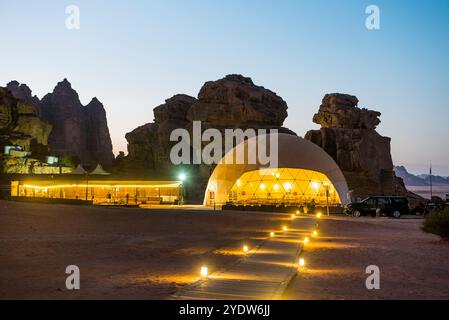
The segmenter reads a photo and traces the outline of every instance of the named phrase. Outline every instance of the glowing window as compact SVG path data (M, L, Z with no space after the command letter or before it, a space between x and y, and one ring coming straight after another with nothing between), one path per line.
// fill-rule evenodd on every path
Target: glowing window
M333 185L326 175L319 172L302 169L280 168L275 171L272 169L265 169L247 172L240 177L235 183L230 192L233 195L231 201L235 203L248 204L307 204L313 202L317 205L326 205L327 201L330 205L341 204L340 198Z

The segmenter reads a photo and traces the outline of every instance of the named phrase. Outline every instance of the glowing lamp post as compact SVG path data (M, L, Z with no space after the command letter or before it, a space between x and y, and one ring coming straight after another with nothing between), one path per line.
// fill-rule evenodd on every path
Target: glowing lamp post
M208 275L208 270L207 266L202 266L200 270L200 275L203 277L207 277Z
M287 231L288 229L285 225L283 228L283 231Z
M315 238L316 236L317 238L318 234L317 230L314 230L312 234Z
M181 206L183 203L183 195L184 191L183 184L186 178L186 175L184 173L180 173L182 174L179 174L178 178L181 183L180 184L180 202L179 202Z
M327 216L331 215L330 214L329 203L330 190L329 192L329 184L327 183L323 183L325 187L326 199L326 204Z
M270 237L274 237L275 235L275 233L274 232L270 232Z
M317 219L321 218L322 214L321 213L317 213L316 216L316 218L319 218Z
M250 250L249 249L248 245L244 245L243 248L243 252L246 253Z
M186 178L186 175L184 173L180 173L178 177L181 182L184 182Z
M309 241L310 241L308 237L305 237L303 241L304 244L309 243Z
M298 265L301 267L305 267L305 259L304 258L300 258L298 262Z

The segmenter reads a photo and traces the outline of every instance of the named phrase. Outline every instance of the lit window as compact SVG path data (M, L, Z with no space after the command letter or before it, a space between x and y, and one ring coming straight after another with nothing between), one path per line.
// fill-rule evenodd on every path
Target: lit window
M286 182L285 184L284 182L284 187L286 191L292 191L290 190L294 187L292 187L292 183L288 182Z

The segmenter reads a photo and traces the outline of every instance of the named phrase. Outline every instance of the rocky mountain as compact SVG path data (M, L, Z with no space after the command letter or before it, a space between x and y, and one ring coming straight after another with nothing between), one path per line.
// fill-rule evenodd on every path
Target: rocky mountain
M176 142L170 142L170 134L174 129L183 128L191 131L192 122L198 120L202 122L202 129L213 128L221 130L228 128L264 128L268 129L275 128L282 132L294 134L291 130L281 127L287 115L287 103L275 93L260 86L255 85L251 79L240 75L228 75L222 79L206 82L200 90L197 98L180 94L168 99L161 105L154 109L154 122L146 124L126 134L126 138L128 142L128 154L122 167L123 172L143 174L147 173L154 176L164 172L173 176L179 168L172 165L169 156L171 148ZM196 186L189 189L196 194L189 199L196 198L200 199L204 194L205 185L214 166L198 165L189 167L191 177L195 177Z
M32 104L26 101L15 98L7 88L0 87L0 174L17 173L48 172L48 167L42 162L49 151L48 142L48 138L52 129L52 125L38 117L35 109ZM5 146L20 146L23 150L13 152L31 152L34 158L24 157L13 157L9 155L9 151L6 155L3 155L3 150Z
M0 87L0 148L9 145L16 145L20 146L26 151L32 151L37 157L44 155L48 152L48 138L52 129L52 125L38 117L36 110L31 103L15 98L11 92L7 88Z
M40 102L39 98L36 96L32 96L32 92L30 88L25 84L20 84L20 83L16 81L12 81L8 83L6 88L12 93L15 98L23 100L28 102L32 105L35 110L35 113L39 116L41 115L40 112L39 106Z
M397 176L403 179L406 186L430 186L430 175L426 174L414 175L408 172L404 166L394 166L394 170ZM442 186L449 185L449 177L445 177L436 175L432 175L432 184L435 186L441 185Z
M439 185L444 186L449 185L449 177L445 177L436 175L432 175L432 183L434 186L438 186ZM420 175L417 176L421 178L429 185L430 185L430 175L428 174L422 174Z
M325 94L318 112L312 120L322 127L318 130L312 130L306 133L305 138L322 147L328 154L332 156L342 170L346 178L350 190L353 190L353 196L357 198L369 195L396 194L407 194L406 190L402 180L394 174L390 148L390 138L381 136L375 129L380 122L379 112L357 107L358 99L354 96L337 93Z
M397 176L402 178L406 186L427 186L428 184L424 179L418 176L412 174L408 172L406 168L403 166L394 166L394 170Z
M48 122L52 124L53 128L49 137L49 145L53 154L60 156L67 155L78 157L83 164L93 164L100 163L106 167L110 167L113 161L112 144L107 123L106 113L102 104L95 97L88 105L84 106L80 102L78 94L71 86L72 85L66 79L58 83L53 92L46 95L40 101L36 96L32 96L31 91L26 85L20 84L16 81L10 82L7 86L14 96L25 100L32 104L37 114Z

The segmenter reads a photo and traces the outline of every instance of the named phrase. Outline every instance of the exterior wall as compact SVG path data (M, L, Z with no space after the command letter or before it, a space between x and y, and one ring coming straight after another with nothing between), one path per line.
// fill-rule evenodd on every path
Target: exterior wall
M123 205L130 204L145 204L174 203L180 200L181 190L181 186L179 182L165 183L149 182L137 184L132 182L108 183L107 181L99 182L92 182L80 184L67 183L61 184L56 184L53 182L25 182L13 181L11 184L11 196L16 197L50 198L57 199L65 199L86 200L93 201L94 204L118 204Z

